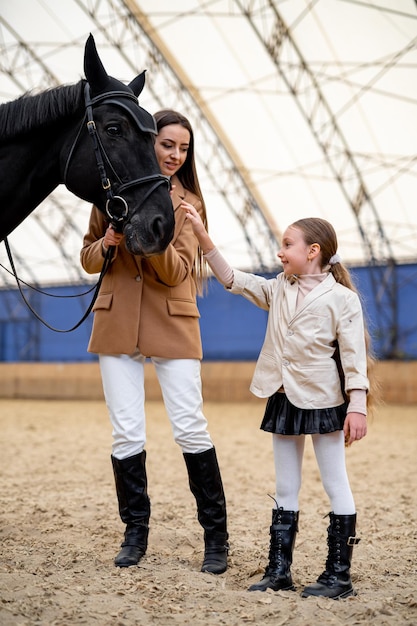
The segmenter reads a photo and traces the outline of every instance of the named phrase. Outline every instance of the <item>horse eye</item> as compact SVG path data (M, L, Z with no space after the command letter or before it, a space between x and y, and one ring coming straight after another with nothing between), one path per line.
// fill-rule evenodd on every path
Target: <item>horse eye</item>
M106 127L106 129L107 133L111 136L120 136L121 134L121 126L117 124L113 124Z

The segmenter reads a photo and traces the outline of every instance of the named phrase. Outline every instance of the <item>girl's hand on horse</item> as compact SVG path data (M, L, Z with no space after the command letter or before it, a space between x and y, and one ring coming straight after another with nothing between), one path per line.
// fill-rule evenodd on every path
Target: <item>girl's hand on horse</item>
M345 445L350 446L353 442L361 439L366 436L367 432L367 425L366 416L360 413L351 412L347 414L344 425Z
M117 233L113 228L112 225L109 225L105 233L103 240L103 247L107 249L111 246L118 246L123 238L125 236L121 233Z
M196 235L203 233L207 233L205 228L198 212L193 205L185 201L181 201L180 208L183 209L186 214L186 218L191 222L193 229Z
M190 222L192 226L194 234L196 236L203 254L207 253L215 248L215 245L209 236L198 212L193 205L185 201L181 201L180 207L185 213L187 218Z

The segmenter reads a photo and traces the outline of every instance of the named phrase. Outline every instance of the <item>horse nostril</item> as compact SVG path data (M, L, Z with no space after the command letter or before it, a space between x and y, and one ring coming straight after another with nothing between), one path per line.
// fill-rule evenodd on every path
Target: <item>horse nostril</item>
M160 217L156 217L153 221L152 226L152 232L156 239L158 239L162 237L164 233L163 222L161 218Z

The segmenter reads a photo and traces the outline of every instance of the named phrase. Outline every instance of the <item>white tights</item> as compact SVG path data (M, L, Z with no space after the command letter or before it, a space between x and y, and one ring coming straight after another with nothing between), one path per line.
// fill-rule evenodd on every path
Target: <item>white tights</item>
M343 431L337 431L332 433L311 435L315 454L319 469L323 486L329 499L332 512L341 515L350 515L355 513L355 506L346 469L345 458L344 435ZM277 504L285 510L298 511L299 507L298 497L301 486L302 465L306 435L293 435L295 436L273 434L273 447L276 481L276 492L275 497Z

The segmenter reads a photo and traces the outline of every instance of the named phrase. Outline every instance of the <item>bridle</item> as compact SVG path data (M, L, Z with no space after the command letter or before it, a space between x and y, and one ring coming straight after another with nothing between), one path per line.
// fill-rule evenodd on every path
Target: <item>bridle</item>
M93 148L102 186L107 198L105 208L110 221L116 230L120 230L128 216L129 209L128 204L122 193L131 187L149 184L153 183L142 199L140 205L141 207L145 202L160 185L166 184L170 191L171 183L169 178L159 173L145 176L123 183L114 168L97 131L92 108L99 103L109 103L121 106L133 117L133 113L129 107L123 105L118 99L120 98L132 100L138 105L137 97L132 93L121 91L110 91L91 98L89 83L86 83L84 88L85 114L68 155L64 171L64 183L67 187L67 178L69 167L82 131L85 124L93 143ZM109 166L117 183L116 196L113 192L112 184L107 174L105 163ZM136 116L135 121L142 131L157 134L156 127L152 128L144 126Z
M105 207L107 215L115 230L121 230L125 221L127 220L129 207L126 200L121 194L127 189L138 185L153 184L144 196L139 206L143 204L160 185L166 184L169 191L171 187L170 179L162 174L156 174L145 176L123 183L115 170L98 134L93 115L93 107L98 103L111 103L120 106L129 112L142 131L157 134L156 128L146 127L127 105L114 98L131 99L138 105L137 97L132 93L121 91L112 91L90 98L90 86L86 82L84 90L85 106L86 111L70 150L65 165L63 183L69 188L66 182L71 160L73 156L82 131L86 122L89 135L92 139L94 152L103 190L105 190L107 198ZM17 275L7 237L4 241L11 268L21 295L25 303L37 319L48 328L53 331L63 333L72 332L82 324L91 312L98 295L104 277L111 262L114 247L110 246L107 251L104 260L102 269L97 284L93 287L94 291L92 300L83 316L75 325L68 329L58 329L48 324L31 306L22 289L21 280ZM111 170L117 182L117 196L113 192L112 185L106 171L105 162ZM48 294L37 289L41 293Z

